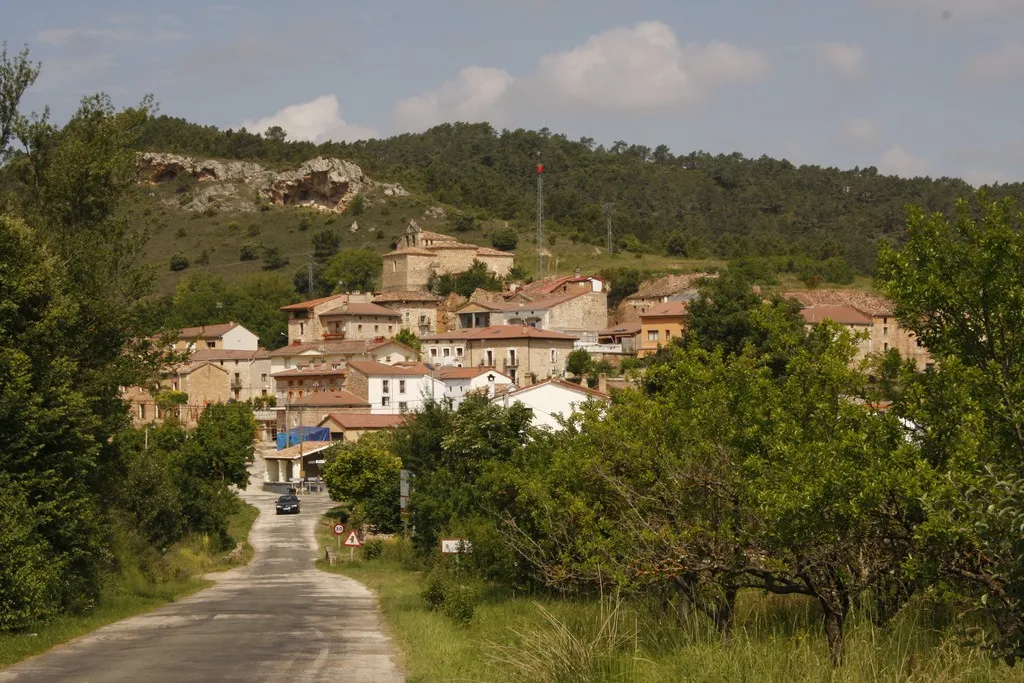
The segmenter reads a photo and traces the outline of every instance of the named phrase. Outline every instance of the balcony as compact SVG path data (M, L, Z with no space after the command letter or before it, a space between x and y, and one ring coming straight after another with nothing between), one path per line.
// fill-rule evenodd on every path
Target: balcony
M233 391L240 391L243 387L241 379L235 379L230 380L230 389Z
M519 361L518 356L517 358L507 359L503 360L502 365L504 369L514 369L519 367Z

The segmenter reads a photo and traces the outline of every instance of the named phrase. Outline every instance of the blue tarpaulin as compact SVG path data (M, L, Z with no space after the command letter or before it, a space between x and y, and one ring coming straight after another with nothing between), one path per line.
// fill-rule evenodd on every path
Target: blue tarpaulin
M329 429L325 427L297 427L285 432L278 432L276 440L277 450L281 450L291 446L297 445L301 442L316 441L331 441L331 434Z

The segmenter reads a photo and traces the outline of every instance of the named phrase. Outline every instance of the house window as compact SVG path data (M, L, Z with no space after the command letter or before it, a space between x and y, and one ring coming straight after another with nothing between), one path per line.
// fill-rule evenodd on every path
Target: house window
M437 356L437 348L431 348L430 351L430 356L436 358Z
M374 331L376 334L379 330L379 325L374 325Z
M464 355L464 349L461 347L456 347L456 356L459 357L463 357Z
M648 341L659 341L659 334L657 330L649 330L648 333L648 338L647 336Z
M442 351L442 355L447 358L450 354L450 348L445 347Z
M387 407L390 405L390 397L388 396L383 396L382 399L382 406Z
M391 334L394 326L390 325L388 327L388 333Z
M390 384L389 380L382 380L382 392L385 394L389 394Z
M294 381L292 380L288 380L288 385L289 387L294 386Z
M886 316L887 317L883 317L883 324L886 325L888 324L888 317Z
M304 333L304 323L300 322L299 327L300 336L302 336Z
M399 393L403 395L406 391L406 381L404 380L399 380Z
M920 339L915 339L917 348L922 348L923 346L923 345Z
M172 384L172 388L175 392L179 390L179 384L177 380L173 380Z
M302 398L304 394L303 390L299 390L297 396L298 394L298 398Z
M268 395L268 391L266 389L262 389L261 392L261 396L265 396L264 397Z
M146 408L145 404L144 404L139 403L139 415L140 419L145 419L146 417Z
M361 332L363 327L362 324L357 324L357 331Z
M665 339L668 340L671 338L671 330L665 330Z
M889 349L889 345L887 341L885 344L884 342L884 351L886 351L886 353Z
M883 327L883 335L888 335L889 329L888 327Z
M161 409L159 405L158 404L155 408L155 415L157 419L161 419L163 415Z
M266 383L268 377L266 373L263 373L261 376L261 381L264 383Z
M207 348L211 349L216 348L216 342L214 341L207 341Z
M558 359L557 354L557 350L555 349L551 349L550 352L550 358L552 363L556 363Z

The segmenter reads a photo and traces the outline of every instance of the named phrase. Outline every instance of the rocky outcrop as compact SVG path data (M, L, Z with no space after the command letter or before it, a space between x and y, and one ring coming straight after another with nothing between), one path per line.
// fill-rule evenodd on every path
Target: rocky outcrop
M357 164L339 159L318 157L304 163L296 170L276 173L252 162L200 159L169 153L144 152L138 156L138 176L141 183L154 184L177 180L179 176L186 175L201 181L242 184L254 189L262 201L282 206L305 206L333 212L344 212L357 195L366 193L386 197L403 197L409 194L404 188L396 184L374 182L366 176Z

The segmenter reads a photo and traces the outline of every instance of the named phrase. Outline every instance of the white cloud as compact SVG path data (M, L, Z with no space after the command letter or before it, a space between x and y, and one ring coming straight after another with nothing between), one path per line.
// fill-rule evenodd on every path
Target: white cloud
M883 154L878 163L878 169L882 174L900 176L906 178L911 178L928 176L931 170L930 164L922 158L914 156L905 151L902 146L895 146Z
M1005 182L1006 178L1001 172L993 170L978 169L974 169L964 172L963 179L976 188L985 185L990 185L999 182Z
M831 42L829 43L820 43L816 45L815 51L820 62L826 67L846 79L853 80L862 78L865 74L864 67L863 48L858 45Z
M36 42L57 46L63 46L86 41L93 41L106 42L135 40L138 36L134 31L125 28L115 29L100 29L84 27L55 27L39 31L36 36Z
M882 137L881 131L875 123L869 119L865 118L852 118L843 123L842 129L842 134L849 141L862 144L871 144L880 141Z
M1024 77L1024 45L1015 42L1006 44L995 50L977 54L970 58L962 70L962 76L969 81L977 83L1005 83Z
M703 44L681 44L670 27L660 22L642 22L631 28L616 28L591 37L574 48L542 57L536 70L526 75L516 77L500 69L475 66L463 69L455 79L445 82L437 89L399 101L395 111L395 124L399 130L419 130L441 122L455 120L474 120L505 121L514 111L561 108L642 112L681 107L704 101L715 87L729 84L753 82L763 78L769 69L766 58L757 51L722 42Z
M261 133L271 126L279 126L287 132L289 139L322 142L327 140L342 141L351 141L376 137L376 133L373 128L347 122L342 117L342 112L336 95L324 95L308 102L287 106L273 115L255 121L247 120L241 124L251 132Z

